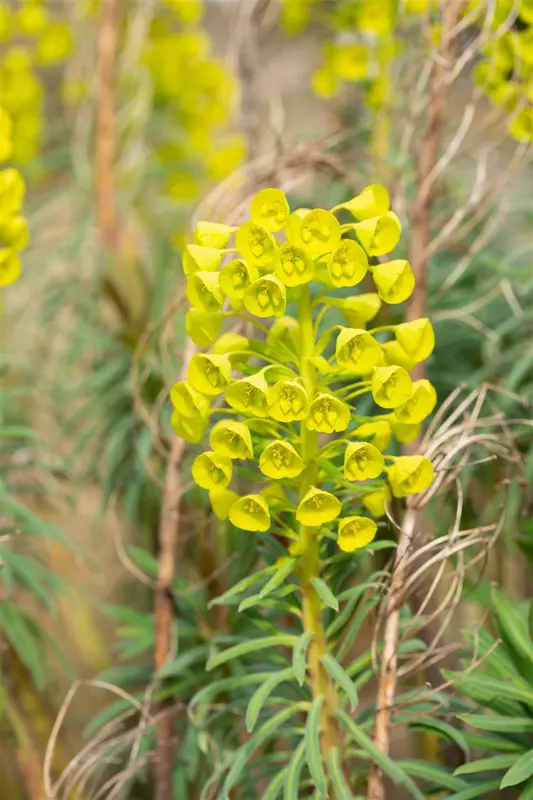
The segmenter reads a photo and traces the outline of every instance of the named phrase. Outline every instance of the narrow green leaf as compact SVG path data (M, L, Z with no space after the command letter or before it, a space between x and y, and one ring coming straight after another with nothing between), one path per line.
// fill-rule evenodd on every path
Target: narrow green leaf
M271 672L264 672L260 673L255 673L222 679L204 687L193 696L189 703L188 710L190 717L197 706L211 703L216 696L223 692L228 692L246 685L257 683L261 683L269 678Z
M252 585L268 575L275 569L273 565L244 578L221 595L210 601L209 608L213 606L223 604L233 599L247 589Z
M472 786L447 797L446 800L479 800L486 797L488 793L499 788L499 780L494 780L490 781L487 781L483 783L476 783Z
M533 731L533 719L526 717L508 717L484 714L466 714L461 716L462 721L475 728L486 731L492 731L503 734L506 733L525 733Z
M515 786L525 781L533 775L533 748L520 757L508 771L502 780L500 787L502 789L508 787Z
M459 778L454 776L446 769L440 766L422 760L414 759L403 759L396 762L398 766L411 776L425 780L433 786L437 787L441 787L453 790L460 790L464 788L468 788L468 784Z
M275 636L269 636L248 641L232 646L227 649L212 655L209 659L206 665L206 670L209 671L229 661L247 654L271 647L292 647L298 638L296 636L280 634Z
M172 676L180 674L194 663L204 659L206 654L207 649L207 645L200 645L196 647L187 649L181 654L174 659L162 665L156 674L159 679L168 678Z
M518 800L533 800L533 781L530 781L524 788L524 789L519 796Z
M299 800L300 796L299 787L300 789L300 777L305 755L305 743L302 738L292 757L288 767L284 784L284 800Z
M336 611L340 610L338 601L325 581L317 577L313 577L311 582L317 593L325 605Z
M343 773L340 760L340 756L338 748L335 747L330 749L328 761L329 767L329 773L335 794L337 800L353 800L353 797L346 783Z
M314 633L309 631L300 635L296 641L293 650L292 663L295 676L301 687L305 681L306 667L306 662L307 650L310 642L313 637Z
M279 587L293 570L295 563L295 559L291 558L286 558L281 560L281 564L274 567L276 571L260 591L259 594L262 599Z
M333 679L344 691L350 701L352 712L356 709L358 702L358 695L356 687L341 665L336 660L332 655L326 654L320 659L326 670Z
M261 800L277 800L279 793L283 787L288 769L283 769L278 772L271 781L262 795Z
M438 719L428 719L417 721L411 724L410 728L414 730L424 730L437 733L454 742L466 755L470 751L465 737L462 732L448 723Z
M320 743L320 725L322 708L324 703L324 696L320 695L314 699L309 710L305 728L305 738L304 736L306 759L311 777L313 779L316 789L324 795L327 795L327 780L322 759Z
M507 769L514 765L519 757L517 754L513 753L512 754L500 755L479 759L462 765L455 770L454 775L464 775L475 774L486 771Z
M272 673L267 680L256 689L249 702L246 713L246 727L248 732L252 731L257 721L259 715L263 707L271 693L278 685L286 680L290 680L293 676L293 669L291 667L279 672Z
M335 712L338 718L353 739L391 779L396 785L404 785L410 792L412 796L418 800L425 800L424 795L418 788L414 782L405 771L400 768L390 757L381 752L371 739L357 726L345 712L341 710Z

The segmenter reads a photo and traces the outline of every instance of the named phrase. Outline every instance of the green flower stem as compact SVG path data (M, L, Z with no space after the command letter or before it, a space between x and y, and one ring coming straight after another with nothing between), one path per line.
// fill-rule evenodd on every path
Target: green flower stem
M322 616L321 601L312 583L312 579L320 576L319 529L300 525L300 547L301 557L300 578L302 590L303 616L304 631L313 633L308 653L310 684L314 697L323 696L322 725L323 758L326 765L329 749L340 746L340 733L335 714L338 707L338 699L335 685L321 662L321 658L329 652ZM301 341L301 379L309 397L313 397L316 386L316 372L310 360L315 346L313 331L312 308L308 287L302 285L298 307ZM318 479L317 455L318 451L318 433L307 429L302 421L301 427L302 457L306 465L301 477L300 490L300 499L304 496L312 485L317 485Z

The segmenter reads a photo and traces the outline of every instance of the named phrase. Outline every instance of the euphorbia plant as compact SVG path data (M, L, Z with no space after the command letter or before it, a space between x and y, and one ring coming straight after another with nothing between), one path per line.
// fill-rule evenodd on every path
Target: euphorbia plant
M341 710L345 695L355 704L356 688L336 646L339 625L325 626L325 615L339 611L336 577L350 573L353 553L372 544L392 495L401 498L425 490L433 480L432 463L422 455L399 456L386 453L394 437L401 442L412 440L436 403L436 392L428 380L412 381L408 371L431 353L435 343L429 319L372 328L371 323L383 303L398 304L409 298L415 282L407 260L382 258L396 247L402 230L399 219L389 207L389 195L383 187L372 184L351 201L333 209L291 210L282 190L262 189L251 201L250 220L238 227L201 221L184 256L188 300L187 331L198 349L189 364L187 379L172 388L175 433L196 445L208 437L209 447L195 458L192 468L193 481L208 492L213 513L247 535L258 536L258 547L275 540L276 559L225 594L228 601L263 580L262 589L241 601L240 610L259 605L291 609L302 628L238 644L214 654L207 666L213 668L256 649L279 646L277 655L293 650L286 669L256 675L259 687L248 704L247 725L251 731L270 694L283 681L305 682L309 693L289 707L270 715L228 770L225 793L236 783L250 753L294 715L307 711L307 723L298 743L290 764L271 782L272 792L294 777L296 753L300 761L296 774L300 774L304 758L315 786L341 797L351 782L343 755L343 728L350 732L351 719ZM347 294L346 288L359 286L368 273L377 291ZM347 324L328 324L341 314ZM238 333L240 327L255 338Z

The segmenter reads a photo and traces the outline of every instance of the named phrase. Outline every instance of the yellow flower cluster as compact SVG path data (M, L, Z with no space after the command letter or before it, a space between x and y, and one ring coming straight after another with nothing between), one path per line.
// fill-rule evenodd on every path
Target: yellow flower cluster
M495 106L503 109L509 116L509 131L512 137L519 141L533 142L533 0L496 0L496 4L483 0L471 0L464 12L478 16L480 26L489 17L491 34L483 51L483 57L476 67L474 75L475 82L487 95Z
M43 128L43 86L35 69L52 65L66 59L72 53L72 42L70 30L66 23L55 18L43 0L27 0L12 7L3 1L0 6L0 44L16 40L17 44L7 47L0 61L0 161L9 159L23 163L34 157L40 146Z
M27 245L29 237L26 219L21 214L22 205L25 192L25 187L23 179L19 172L13 168L0 170L0 288L10 285L17 281L21 272L21 267L18 253Z
M318 95L325 97L335 96L344 82L357 82L364 81L369 84L368 101L373 108L381 106L389 90L391 63L398 46L394 35L400 13L404 12L407 16L425 13L435 5L434 0L348 0L331 6L321 0L283 0L283 25L288 34L300 33L314 16L326 21L336 36L324 44L322 64L313 75L313 88Z
M392 495L402 498L425 490L433 480L432 462L422 456L389 456L385 452L394 436L400 442L412 441L437 402L436 393L429 380L412 381L408 370L429 356L434 348L434 333L428 318L377 328L367 327L384 302L395 305L409 298L415 283L409 263L404 259L377 260L391 252L400 239L401 223L390 207L386 188L372 184L350 201L331 210L299 208L292 212L283 191L273 188L260 191L251 202L250 219L238 227L206 221L198 222L193 243L186 246L183 263L191 309L187 313L186 330L200 351L193 355L186 378L171 389L174 432L191 443L200 443L209 429L209 449L196 458L191 471L197 485L209 491L214 514L247 531L266 531L283 519L282 527L325 526L338 519L337 538L340 549L350 551L369 543L378 526L367 514L382 516ZM230 486L237 476L259 483L259 491L241 497ZM258 335L250 339L223 326L244 317ZM360 286L365 277L372 279L376 291L340 296L336 290ZM371 417L360 416L354 399L371 396L376 413ZM328 313L342 314L348 325L324 326Z
M225 178L244 160L245 146L243 136L225 133L236 93L236 84L223 63L212 55L210 38L200 25L204 3L200 0L165 0L165 12L154 20L145 54L145 60L152 76L156 105L168 112L168 135L161 131L156 149L158 160L172 166L167 183L167 191L176 201L187 202L195 199L201 191L207 177L217 181ZM174 119L182 134L178 137L172 123Z

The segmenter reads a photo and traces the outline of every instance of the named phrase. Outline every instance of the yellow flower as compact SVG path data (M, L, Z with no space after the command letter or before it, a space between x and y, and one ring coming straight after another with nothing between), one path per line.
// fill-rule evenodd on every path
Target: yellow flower
M385 215L373 217L354 224L353 227L360 242L370 256L381 256L386 254L395 248L400 239L401 231L401 224L397 216L394 212L390 211Z
M419 319L397 325L395 331L396 339L407 355L417 363L427 359L434 349L435 345L435 340L434 331L431 322L426 318Z
M382 303L378 293L365 293L345 298L324 298L324 301L329 305L340 309L352 328L364 328L365 324L374 318L380 310Z
M268 413L267 395L268 385L262 371L255 374L233 382L225 389L225 398L228 404L233 408L242 413L249 413L258 417L266 417Z
M195 418L199 415L205 415L209 408L209 398L199 392L195 389L186 381L182 381L173 385L170 392L170 398L173 405L180 414L185 417Z
M339 88L339 83L336 73L329 67L322 67L314 71L312 76L311 83L313 90L319 97L326 98L331 98L336 94Z
M275 440L268 445L261 454L259 462L259 468L263 474L272 479L293 478L299 475L302 471L304 467L304 462L295 449L290 443L280 440Z
M234 526L242 530L264 532L270 528L271 521L268 503L263 496L255 494L242 497L234 503L230 510L229 516L230 520Z
M339 245L341 238L341 228L339 223L335 216L330 212L322 209L314 209L308 213L301 219L301 223L296 234L299 245L314 257L317 257L331 252Z
M282 229L290 213L290 209L284 193L280 189L268 188L257 193L252 200L250 208L250 213L252 221L257 224L262 226L272 233Z
M220 520L224 520L228 519L232 507L239 498L239 495L235 492L226 488L217 488L209 492L209 496L211 507L216 517Z
M418 437L421 428L421 424L412 424L400 422L393 414L389 416L389 422L395 437L400 443L409 443L413 441Z
M215 271L219 268L223 254L217 248L204 247L197 245L186 245L184 252L182 262L184 274L188 276L198 271Z
M224 319L221 313L201 311L193 308L187 311L185 319L186 332L196 346L204 348L208 347L215 342L219 334Z
M374 184L363 189L361 193L346 203L344 203L342 207L350 211L356 219L361 220L383 217L389 211L390 205L390 200L388 191L381 185Z
M231 299L236 299L241 300L244 296L247 289L259 276L259 272L255 266L240 259L234 259L224 265L220 271L220 286L223 292Z
M336 287L349 287L354 286L362 281L366 274L368 269L368 260L364 250L354 241L350 239L343 239L328 261L327 268L332 285Z
M331 394L321 393L315 397L310 406L309 415L306 419L305 424L308 429L326 433L340 432L346 430L349 425L351 417L351 411L348 405Z
M21 272L21 266L19 258L13 250L5 249L0 251L0 287L4 287L13 284L19 279Z
M265 267L273 263L276 259L277 247L276 241L269 231L263 226L250 221L245 223L237 230L236 237L236 247L245 260L258 266Z
M353 433L357 438L361 438L365 440L369 440L378 450L383 451L387 448L390 443L392 436L392 431L389 422L381 419L360 424Z
M287 316L283 316L271 325L267 338L267 342L272 345L282 343L292 349L298 349L300 342L300 327L298 321L292 317Z
M220 249L224 249L227 245L231 236L236 229L224 224L205 221L201 221L197 223L194 235L195 243L198 245Z
M231 459L244 459L253 458L253 447L250 432L247 426L241 422L230 420L220 420L212 429L210 435L210 446L216 453Z
M381 348L378 342L366 331L362 329L348 328L342 327L336 342L336 359L338 364L347 370L354 371L361 375L367 374L379 363L381 356Z
M226 332L213 345L211 351L216 354L228 354L232 365L237 369L242 369L247 363L250 356L246 351L248 347L249 341L245 336L232 332Z
M192 478L199 487L210 490L214 490L227 487L230 482L232 474L232 465L231 460L211 451L206 451L195 458L192 467Z
M378 478L385 468L385 463L382 453L372 444L364 442L354 442L348 444L345 452L344 467L344 477L348 480L361 481Z
M305 250L302 248L286 243L280 248L279 255L279 259L276 263L275 275L287 286L292 287L307 283L312 279L314 270L312 262Z
M291 422L305 419L309 413L309 402L307 394L302 385L297 380L281 380L269 388L267 396L268 408L268 415L275 420L282 422Z
M37 44L37 57L42 64L52 64L64 60L70 56L73 50L73 45L72 36L69 28L66 23L58 22L49 25L43 30Z
M511 121L509 129L511 136L517 140L528 143L533 141L533 107L529 106L522 109Z
M344 552L352 552L366 546L374 539L377 532L377 524L369 518L357 516L353 516L342 519L339 523L338 528L338 546Z
M431 414L437 402L437 394L432 384L427 379L422 379L412 383L412 392L411 396L406 403L394 409L394 413L400 422L411 424L421 423L427 417Z
M376 265L373 269L373 278L380 296L382 300L389 304L397 304L402 302L409 298L415 286L415 279L412 270L408 261L399 259Z
M319 489L312 486L302 499L299 504L296 511L296 520L307 527L316 527L331 521L339 516L342 507L340 502L333 494Z
M389 482L394 496L398 498L404 497L418 493L424 490L430 486L434 479L434 471L433 466L430 460L424 456L418 455L396 457L394 463L388 470Z
M25 183L20 173L15 168L10 168L0 171L0 214L8 216L17 214L21 209L25 193Z
M23 34L30 36L38 36L44 31L49 23L49 16L46 10L42 6L35 2L28 3L19 10L17 16L18 27Z
M231 379L231 363L228 355L205 354L197 353L192 358L189 364L187 378L193 388L202 393L208 395L216 395L220 393L228 386Z
M186 292L187 297L192 306L201 311L208 312L212 312L220 310L224 301L224 297L220 285L220 278L219 273L215 272L202 271L193 273L188 279L187 283Z
M12 216L4 219L0 219L0 244L6 247L18 252L24 249L27 245L29 241L29 233L27 223L24 217L20 216Z
M349 81L357 81L365 79L368 75L369 69L369 57L368 48L361 44L349 43L351 44L339 44L335 46L333 57L333 66L338 76L344 80Z
M177 436L192 444L197 444L202 441L206 431L209 418L198 415L197 417L184 416L174 409L171 419L171 425Z
M394 365L403 367L406 371L410 371L415 365L416 361L407 354L396 340L392 340L381 345L385 361L384 365Z
M383 517L386 513L386 509L390 506L391 500L391 493L388 486L383 487L366 493L362 498L362 505L376 517Z
M410 398L412 391L412 382L410 376L404 368L397 366L375 367L372 377L372 394L375 401L378 405L384 408L395 408L404 404Z
M286 306L286 289L279 279L272 275L264 275L251 283L244 293L244 304L246 309L252 314L263 319L270 316L283 316Z

